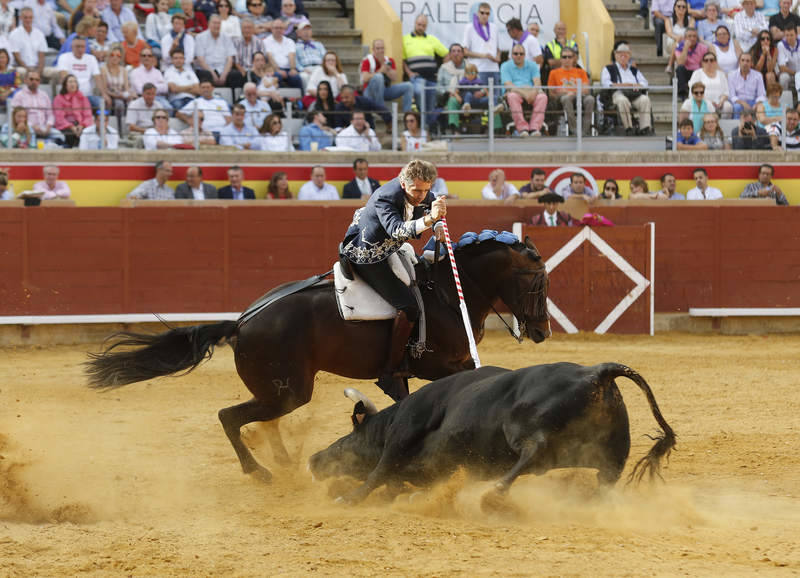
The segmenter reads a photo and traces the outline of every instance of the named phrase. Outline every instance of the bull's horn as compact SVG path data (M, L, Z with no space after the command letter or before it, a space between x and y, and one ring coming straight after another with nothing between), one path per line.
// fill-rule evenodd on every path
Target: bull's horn
M361 401L364 405L368 415L372 415L377 413L378 411L376 407L372 401L365 395L359 391L353 388L346 388L344 391L344 395L349 399L355 403Z

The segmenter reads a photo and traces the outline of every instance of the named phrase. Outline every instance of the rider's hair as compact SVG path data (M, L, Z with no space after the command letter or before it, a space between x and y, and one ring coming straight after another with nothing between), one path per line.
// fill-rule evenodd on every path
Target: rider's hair
M418 179L428 183L433 183L438 177L436 166L427 161L419 159L413 159L402 169L399 175L400 181L407 187L413 187L415 179Z

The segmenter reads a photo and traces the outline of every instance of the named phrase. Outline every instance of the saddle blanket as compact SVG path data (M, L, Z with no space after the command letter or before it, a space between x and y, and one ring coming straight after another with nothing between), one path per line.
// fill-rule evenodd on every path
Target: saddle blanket
M338 307L342 318L347 321L359 321L393 319L397 314L397 310L364 281L353 271L353 280L347 279L342 272L338 261L333 265L335 291ZM414 266L417 261L413 248L410 244L406 243L398 251L389 257L389 263L394 274L405 284L409 287L415 280Z

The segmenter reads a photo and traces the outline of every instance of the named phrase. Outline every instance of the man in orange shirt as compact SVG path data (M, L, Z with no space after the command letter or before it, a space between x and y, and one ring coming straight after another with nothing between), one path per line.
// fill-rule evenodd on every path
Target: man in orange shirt
M594 108L594 99L589 93L590 82L584 69L577 66L577 54L572 47L564 46L561 53L561 67L551 70L548 80L548 86L553 87L550 91L550 97L558 100L567 114L569 130L571 134L576 134L576 115L575 111L578 79L582 82L583 130L584 136L589 136L591 132L591 121Z

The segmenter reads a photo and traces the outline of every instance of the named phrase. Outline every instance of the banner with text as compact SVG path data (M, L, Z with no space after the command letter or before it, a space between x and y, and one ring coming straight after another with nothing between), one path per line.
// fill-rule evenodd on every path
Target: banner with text
M446 46L454 42L462 43L465 26L471 25L481 1L441 0L390 0L390 3L400 18L404 35L413 31L415 18L420 14L426 15L429 19L427 33L434 35ZM492 8L490 22L498 26L500 50L510 50L511 40L506 31L506 23L513 18L519 18L525 30L534 22L540 26L539 41L542 46L553 37L553 26L560 16L560 0L485 0Z

